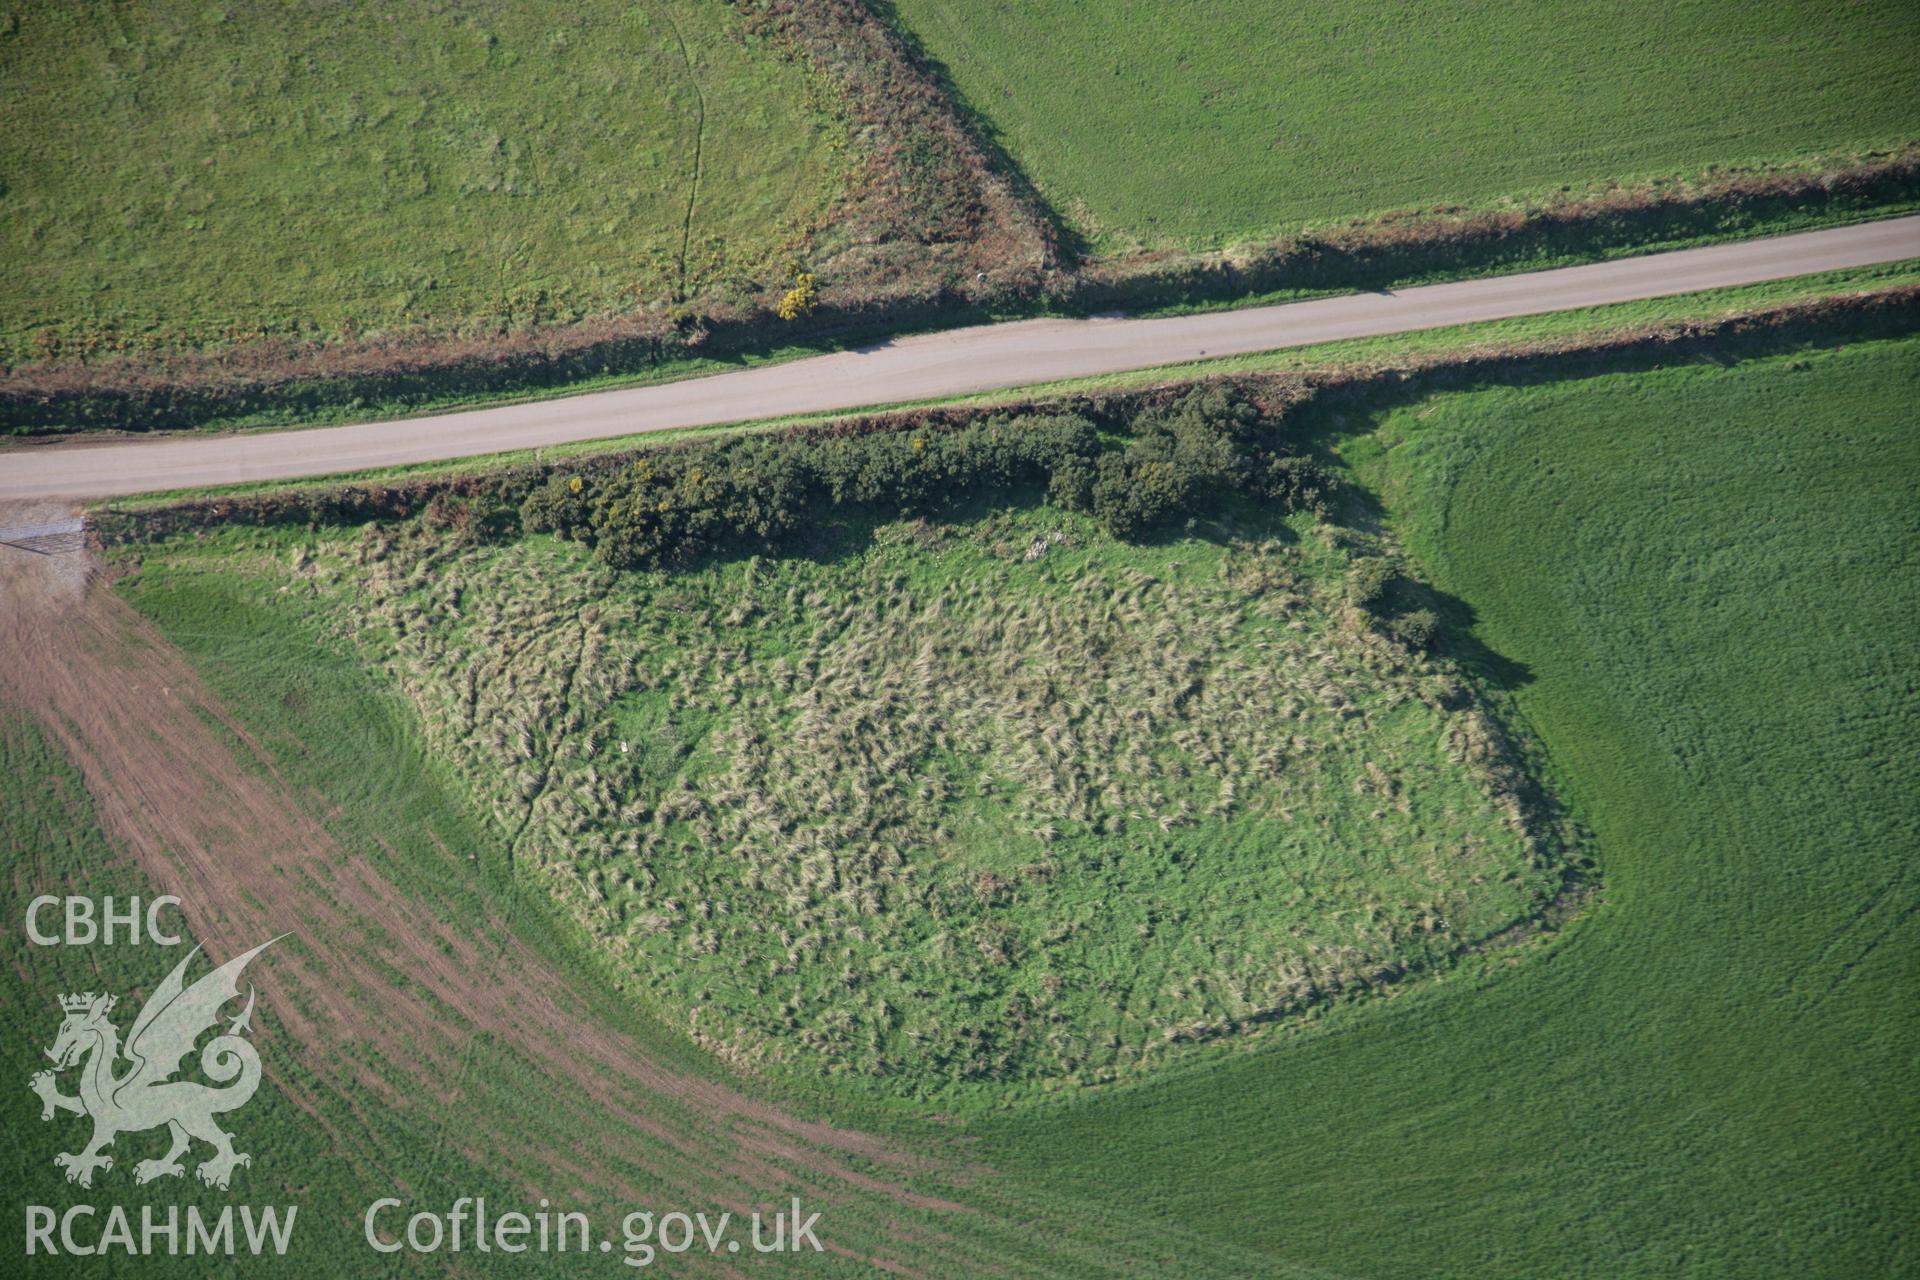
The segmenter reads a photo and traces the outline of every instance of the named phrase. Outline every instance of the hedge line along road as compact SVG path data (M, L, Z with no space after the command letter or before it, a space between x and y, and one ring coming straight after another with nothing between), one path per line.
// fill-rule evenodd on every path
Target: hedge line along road
M682 381L401 420L254 434L77 440L0 450L0 502L44 498L96 498L366 470L671 429L716 425L972 393L1179 362L1624 302L1920 257L1920 216L1536 272L1239 310L1151 319L1052 319L996 324L910 337L856 350Z

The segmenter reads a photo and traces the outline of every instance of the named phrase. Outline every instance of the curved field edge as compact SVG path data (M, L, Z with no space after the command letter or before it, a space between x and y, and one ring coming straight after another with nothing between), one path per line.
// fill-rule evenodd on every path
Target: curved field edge
M52 1157L83 1142L84 1119L61 1116L49 1123L25 1081L48 1063L42 1053L60 1023L59 997L76 992L110 992L120 997L123 1026L188 946L207 945L220 961L263 939L181 927L182 949L147 946L44 947L30 943L22 928L6 932L8 963L0 974L0 1001L17 1025L0 1058L20 1087L9 1089L0 1107L15 1137L6 1160L8 1193L60 1213L110 1197L138 1221L144 1207L162 1219L191 1205L210 1221L238 1197L257 1205L296 1206L289 1254L254 1261L261 1274L314 1275L316 1257L338 1260L334 1273L347 1273L347 1259L368 1255L358 1216L365 1206L404 1183L413 1194L440 1204L484 1189L501 1204L519 1194L517 1183L482 1154L446 1140L453 1118L415 1096L410 1104L381 1080L378 1056L361 1049L350 1071L308 1060L288 1030L289 1020L315 1017L317 1006L294 1002L277 963L263 962L253 972L259 995L251 1035L263 1058L265 1080L257 1097L226 1124L255 1161L236 1175L230 1193L202 1187L190 1178L137 1187L130 1173L137 1158L160 1153L165 1141L151 1133L124 1133L111 1148L116 1163L90 1190L69 1186ZM10 854L10 871L0 896L9 920L24 921L29 900L43 894L149 901L161 890L98 824L95 799L78 770L19 707L0 707L0 830ZM27 1252L18 1215L9 1214L8 1231L23 1275L205 1275L205 1259L161 1252L144 1257L109 1249L101 1258ZM186 919L210 927L206 906L187 891ZM504 1137L514 1126L511 1116L488 1117ZM297 934L280 948L302 947Z
M1506 971L1426 986L1327 1035L1063 1112L977 1126L989 1158L1081 1188L1107 1185L1117 1167L1178 1216L1260 1244L1288 1263L1367 1275L1897 1274L1914 1266L1913 1060L1920 1038L1906 993L1920 950L1911 862L1920 840L1905 785L1916 764L1912 558L1920 547L1920 443L1911 420L1920 346L1911 336L1751 361L1449 390L1439 381L1326 406L1324 440L1374 496L1414 562L1461 602L1452 631L1510 691L1607 869L1606 899L1539 954Z
M618 575L543 537L493 544L435 523L324 536L226 536L146 550L136 583L142 593L237 589L299 611L404 693L435 753L455 769L536 890L552 894L635 997L721 1057L807 1083L824 1073L859 1091L939 1097L948 1106L1006 1105L1028 1092L1119 1079L1450 966L1465 952L1510 945L1575 908L1566 842L1509 757L1512 745L1469 686L1342 600L1343 578L1386 563L1360 534L1246 509L1161 546L1117 544L1089 519L1040 506L894 523L819 517L811 551L662 572Z
M604 1238L628 1211L768 1209L794 1195L823 1212L824 1271L859 1275L903 1267L968 1274L1002 1264L1029 1274L1120 1275L1151 1259L1190 1258L1199 1274L1245 1275L1253 1256L1164 1222L991 1175L938 1124L914 1133L910 1148L792 1119L731 1090L710 1062L637 1019L546 913L515 890L504 856L418 747L407 717L351 663L331 662L287 613L216 590L146 602L176 625L165 638L135 626L134 649L108 652L142 688L117 702L110 730L58 716L50 734L80 742L80 759L98 765L99 734L134 737L193 726L195 765L242 763L221 785L279 794L280 817L314 818L299 847L241 848L285 833L224 827L239 810L190 811L175 838L203 844L243 886L168 883L224 954L257 940L258 927L228 937L238 918L329 915L342 901L369 912L350 921L351 963L311 964L329 951L309 921L262 970L257 1022L271 1085L235 1126L258 1153L248 1194L301 1208L294 1250L258 1264L265 1274L363 1274L377 1262L361 1235L364 1209L381 1194L440 1210L463 1194L530 1209L539 1196L588 1213ZM153 885L94 821L96 811L127 819L126 793L97 791L17 713L20 704L45 712L29 674L9 683L0 725L6 841L21 848L6 893L18 915L37 892L153 893ZM585 995L588 1008L569 1010L579 1054L593 1062L621 1043L643 1051L595 1082L519 1033L502 1025L469 1026L456 1012L420 1027L418 998L444 979L412 970L399 953L479 956L478 970L526 948L560 966L543 981L507 980L506 998L539 1007ZM10 933L6 1005L51 1038L58 995L108 984L128 1000L149 988L176 954L141 948L41 950ZM50 1159L72 1130L40 1122L37 1101L22 1087L7 1108L19 1120L14 1193L61 1209L101 1198L164 1210L187 1199L176 1186L69 1188ZM29 1258L25 1274L205 1274L204 1258L129 1257L116 1250L98 1258ZM39 1051L31 1030L6 1051L24 1079ZM166 822L170 799L142 793L132 820ZM462 1274L512 1270L525 1259L469 1255ZM121 1178L147 1146L131 1135L116 1146ZM86 694L106 678L94 670L67 710L98 718ZM368 999L368 964L400 966L374 982L393 1002ZM214 1212L232 1197L205 1191L191 1197ZM177 853L159 859L169 882L179 878ZM184 642L196 673L187 673L172 640ZM370 901L358 896L371 882L388 890ZM53 643L94 647L86 633ZM91 618L125 609L89 604Z

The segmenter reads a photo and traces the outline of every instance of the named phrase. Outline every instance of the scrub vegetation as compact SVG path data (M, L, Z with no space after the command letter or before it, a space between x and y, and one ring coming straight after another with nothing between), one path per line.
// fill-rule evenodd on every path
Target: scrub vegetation
M301 916L258 1028L271 1086L246 1113L261 1152L246 1198L303 1204L301 1274L367 1255L356 1216L373 1195L575 1195L595 1212L819 1196L840 1268L941 1274L1482 1276L1893 1275L1920 1272L1920 1027L1911 993L1919 962L1920 332L1911 263L1706 297L1235 360L1228 381L1172 386L1192 369L1085 381L1007 401L526 455L485 465L125 505L101 518L120 641L92 619L0 680L0 912L17 921L37 893L134 894L204 862L198 892ZM1911 204L1919 167L1911 4L1371 7L916 0L264 9L165 2L118 9L27 4L0 18L0 389L9 426L164 425L401 405L713 363L859 320L1287 295L1624 252ZM66 990L137 995L166 968L149 948L44 948L6 936L4 1075L24 1085ZM61 1208L101 1193L61 1184L32 1094L13 1089L9 1182ZM131 1185L128 1206L225 1205L224 1193Z
M303 569L418 708L434 739L533 867L640 986L726 1055L870 1076L885 1089L926 1093L953 1082L1100 1081L1166 1056L1179 1043L1224 1037L1445 962L1457 951L1531 922L1560 891L1567 867L1555 844L1534 832L1505 734L1446 667L1383 638L1346 602L1342 540L1283 527L1269 536L1127 548L1085 521L1046 509L944 524L882 523L865 547L828 558L724 563L685 573L619 576L544 538L495 549L371 531Z
M1510 695L1605 870L1604 901L1532 953L1501 958L1263 1053L1103 1099L983 1125L982 1157L1001 1168L1040 1171L1071 1193L1132 1174L1170 1217L1264 1247L1273 1264L1359 1275L1901 1274L1917 1261L1906 1222L1920 1197L1912 1068L1920 1038L1909 990L1920 953L1912 870L1920 832L1909 781L1920 764L1914 559L1920 549L1920 442L1912 423L1920 343L1911 337L1748 360L1557 379L1536 372L1450 392L1440 377L1319 407L1319 428L1424 575L1456 601L1442 643Z
M1077 753L1054 763L1044 736L993 749L1030 767L980 796L939 748L888 774L854 751L816 762L782 742L911 743L908 716L1004 714L1033 729L1031 631L1082 642L1067 658L1155 687L1127 649L1097 654L1089 641L1127 634L1125 608L1175 621L1176 656L1212 661L1233 690L1291 679L1286 655L1328 651L1367 670L1365 757L1430 761L1470 822L1486 795L1419 734L1397 739L1384 705L1405 684L1377 662L1445 672L1538 748L1526 753L1605 872L1597 899L1564 927L1456 955L1431 977L1176 1049L1159 1069L1002 1114L949 1085L937 1124L896 1110L877 1113L826 1081L808 1093L824 1110L931 1145L959 1140L984 1172L957 1197L993 1212L1072 1211L1089 1235L1132 1224L1122 1268L1232 1273L1665 1275L1690 1268L1745 1274L1896 1274L1915 1261L1898 1225L1916 1199L1908 978L1916 958L1907 854L1920 845L1904 784L1915 768L1911 560L1920 548L1911 414L1920 346L1807 316L1791 335L1447 369L1335 388L1290 414L1289 436L1345 481L1330 523L1233 504L1134 545L1110 540L1090 517L1034 505L965 508L926 519L828 514L819 538L754 562L742 550L666 568L616 571L567 543L440 515L352 534L294 524L190 533L138 548L127 594L187 649L318 794L356 796L379 777L382 735L345 750L323 728L342 707L425 743L453 787L494 807L475 816L474 848L510 847L521 883L563 893L591 953L656 945L667 969L711 973L695 1034L750 1069L722 1013L762 972L722 969L691 942L728 925L688 893L656 932L612 869L624 856L604 819L557 838L606 787L665 794L681 771L719 787L751 729L792 768L768 806L837 775L832 814L886 814L1016 841L1046 778L1112 774L1120 805L1088 793L1124 853L1087 891L1105 901L1136 840L1166 854L1152 901L1187 891L1188 920L1117 934L1107 970L1185 976L1210 905L1170 855L1213 868L1275 863L1274 881L1233 880L1280 912L1311 849L1332 872L1356 858L1285 822L1231 831L1252 809L1160 833L1119 762L1208 729L1161 720L1132 689L1102 691L1122 712L1068 723ZM1327 744L1238 789L1238 803L1268 803L1304 780L1356 831L1406 827L1391 803L1346 796L1340 733L1311 698L1290 693L1317 718L1300 727L1235 732ZM1430 655L1355 630L1345 564L1371 549L1404 566L1388 597L1425 581L1438 626ZM1010 883L1008 906L987 906L959 874L954 909L975 920L1071 905L1064 877L1023 879L994 862L994 843L941 845ZM716 855L661 861L687 884L744 884L757 812L674 812L686 830L740 823L748 838ZM593 744L564 711L607 693L557 692L560 671L645 676L613 697ZM857 1035L796 1054L763 1082L775 1094L866 1051ZM547 709L497 750L495 692L517 688ZM888 727L796 700L818 676L855 708L906 707ZM1058 836L1009 857L1074 866L1091 839L1057 818ZM1145 980L1158 1003L1120 1006L1147 1046L1182 1005ZM773 902L744 953L771 965L792 910ZM943 630L987 647L922 656L927 610L945 596ZM519 779L550 760L556 772L536 797L472 780L478 767ZM1212 792L1241 765L1230 752L1182 782ZM627 972L617 979L665 1010L686 996ZM339 706L299 700L316 679L358 691ZM354 803L342 811L398 832L405 814ZM855 957L795 961L824 985ZM1415 693L1393 712L1407 728L1437 713ZM1298 597L1278 635L1261 613L1279 593ZM1309 881L1334 912L1359 884ZM1007 663L991 683L969 673L990 652ZM1100 1270L1031 1257L1025 1270ZM937 811L914 788L946 779ZM1284 579L1248 592L1247 570ZM792 670L791 692L759 675ZM683 847L670 825L655 852Z
M813 537L813 521L826 512L863 509L922 515L950 510L967 500L1036 487L1065 512L1090 511L1115 537L1136 537L1216 507L1230 494L1268 501L1282 511L1324 511L1332 480L1270 429L1258 406L1230 387L1220 386L1184 394L1120 417L1128 430L1124 443L1109 448L1092 419L1077 413L994 415L943 429L930 421L915 427L910 418L651 451L607 475L558 474L521 505L524 527L593 543L603 559L620 568L682 563L712 550L747 545L769 550Z

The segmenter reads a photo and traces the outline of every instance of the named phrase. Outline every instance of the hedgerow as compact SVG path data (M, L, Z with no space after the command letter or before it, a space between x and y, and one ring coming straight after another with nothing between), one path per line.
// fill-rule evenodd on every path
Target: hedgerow
M1331 484L1323 471L1279 442L1258 408L1235 388L1210 385L1138 414L1124 444L1109 445L1091 419L1078 413L996 414L949 430L922 424L907 429L847 435L759 437L643 456L613 473L557 475L528 497L521 509L523 527L591 544L606 563L623 568L649 568L686 561L731 544L775 547L808 528L814 517L831 508L858 509L905 517L932 514L988 492L1042 491L1064 510L1089 511L1116 537L1135 538L1235 493L1278 503L1285 509L1318 509Z
M1700 361L1721 363L1823 345L1910 333L1920 324L1920 286L1898 286L1736 312L1709 320L1668 322L1599 335L1577 334L1503 346L1413 354L1387 365L1350 364L1312 373L1274 373L1206 382L1262 407L1269 437L1278 437L1297 413L1326 396L1365 396L1390 386L1406 396L1439 389ZM450 474L305 485L102 507L91 514L100 536L112 542L148 542L196 529L228 524L338 526L418 515L436 496L445 495L481 507L487 530L501 530L519 521L523 503L555 477L616 475L642 457L656 458L715 445L648 443L569 461L531 460L489 464ZM1097 422L1132 422L1141 430L1156 407L1195 391L1159 387L1021 402L999 412L1018 420L1073 413ZM982 410L957 406L893 411L786 429L783 438L821 440L911 430L945 433L977 424ZM1264 458L1265 476L1253 479L1285 510L1312 509L1325 497L1327 478L1311 458L1277 447ZM1048 475L1049 501L1067 510L1089 509L1098 458L1061 457Z
M1920 199L1920 145L1826 171L1737 173L1701 181L1618 188L1593 197L1523 209L1415 211L1311 230L1226 254L1161 254L1083 263L1064 257L1011 195L985 202L997 211L979 240L920 244L910 228L892 226L871 245L817 269L813 305L781 319L782 295L744 306L717 298L560 324L461 335L269 336L220 348L155 352L108 348L81 359L66 352L0 369L0 430L21 434L67 430L175 428L278 412L305 416L344 406L430 404L447 397L532 391L590 377L634 373L692 353L762 351L772 339L913 326L971 307L981 316L1040 312L1086 314L1121 308L1209 304L1273 292L1385 288L1421 276L1537 268L1642 249L1844 221L1907 208ZM872 186L898 177L888 169Z

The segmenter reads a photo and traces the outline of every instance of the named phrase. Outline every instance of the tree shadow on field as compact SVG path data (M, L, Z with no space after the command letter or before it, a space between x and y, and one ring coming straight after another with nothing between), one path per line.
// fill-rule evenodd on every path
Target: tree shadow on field
M1357 482L1341 448L1369 437L1384 414L1446 394L1509 388L1535 388L1617 374L1645 373L1681 366L1735 367L1748 361L1844 348L1848 343L1903 337L1920 330L1920 307L1901 301L1867 310L1851 312L1838 302L1781 321L1728 330L1706 327L1696 332L1651 332L1589 349L1568 351L1496 350L1429 369L1394 370L1318 385L1309 399L1287 412L1278 425L1287 442L1342 478L1337 518L1348 527L1377 536L1391 536L1390 512L1381 496ZM1433 645L1502 690L1516 689L1534 680L1530 667L1496 651L1477 635L1478 618L1470 603L1427 584L1403 579L1388 592L1387 609L1392 615L1430 609L1437 622Z
M1477 632L1478 615L1471 603L1422 581L1402 579L1395 591L1406 601L1405 611L1429 609L1438 620L1433 645L1434 651L1454 659L1466 670L1500 690L1510 692L1532 683L1536 677L1528 664L1500 653L1487 644Z
M1378 493L1359 483L1337 449L1341 442L1367 435L1382 414L1399 402L1392 396L1339 393L1303 407L1288 421L1289 440L1341 478L1335 518L1346 527L1379 537L1392 537L1388 506ZM1431 648L1495 688L1510 692L1533 682L1535 677L1530 665L1498 652L1478 634L1479 614L1469 602L1426 581L1402 575L1393 580L1382 596L1378 610L1383 617L1394 618L1426 611L1435 619ZM1422 388L1412 400L1424 399L1430 392Z
M907 510L880 505L835 507L826 505L811 513L804 525L772 540L743 537L729 538L668 566L673 573L694 572L757 556L776 561L792 561L827 567L854 560L879 544L880 529L903 524L923 547L932 551L959 539L961 533L993 517L1038 509L1047 504L1043 486L1027 485L962 494L930 504L923 509Z
M1299 543L1301 535L1286 521L1287 513L1280 505L1229 493L1214 510L1176 518L1123 539L1125 545L1163 548L1183 540L1195 540L1222 547L1247 539L1267 540L1291 547Z

